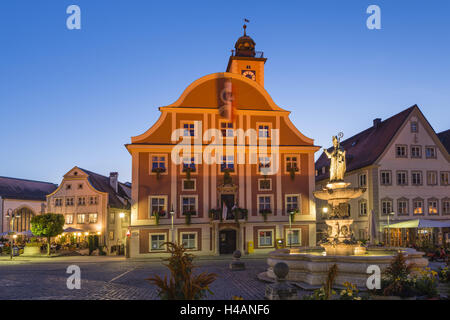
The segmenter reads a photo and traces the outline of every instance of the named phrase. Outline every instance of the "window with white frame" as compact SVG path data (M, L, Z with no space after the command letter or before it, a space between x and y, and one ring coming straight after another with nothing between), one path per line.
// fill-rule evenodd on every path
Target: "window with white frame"
M397 200L397 211L398 215L408 215L409 213L408 204L408 200L403 198Z
M261 123L257 124L258 137L261 138L270 138L270 136L271 124L267 123Z
M222 157L222 163L220 167L221 168L221 172L227 171L234 172L235 170L234 159L234 155L227 155Z
M87 222L86 219L86 214L78 214L77 217L77 223L80 224L85 224Z
M68 197L70 198L66 198L66 206L74 206L74 198L72 197Z
M234 136L234 132L233 123L231 122L222 121L220 124L220 128L223 138L233 138Z
M287 195L285 196L286 202L286 211L287 213L294 212L298 211L300 207L300 195L298 194L293 194L291 195Z
M413 145L412 147L411 145L411 158L421 158L422 156L422 147L417 145Z
M381 202L382 213L383 215L387 215L393 212L392 201L391 199L383 199Z
M183 246L187 249L197 249L197 233L193 232L195 233L183 233L181 234L182 242Z
M264 210L271 210L271 196L261 195L259 196L258 197L258 206L259 212L262 212Z
M258 235L258 246L261 247L272 247L274 242L273 239L273 230L259 230Z
M267 178L265 179L258 179L258 190L261 191L271 191L272 189L272 179Z
M411 179L412 185L422 185L422 172L420 171L412 171L411 175Z
M196 157L183 157L182 164L182 172L186 172L189 168L190 172L196 172Z
M436 158L436 147L432 146L426 146L425 149L426 158L429 159L431 158L432 159Z
M418 198L417 198L413 200L413 214L416 215L423 215L424 211L423 208L423 200Z
M301 244L301 229L289 229L287 230L286 231L286 245L289 246L300 246Z
M184 215L189 212L193 215L196 215L197 213L197 198L194 196L182 196L181 199L181 204L182 214Z
M434 198L432 198L428 200L428 214L431 215L437 215L439 214L438 209L438 200Z
M359 177L359 186L361 187L365 187L367 184L367 175L365 174L359 174L358 179Z
M362 200L360 201L359 202L359 215L362 216L367 216L367 201L363 200Z
M182 179L182 191L196 191L196 179Z
M407 177L407 171L397 171L397 185L403 186L408 184Z
M258 159L258 170L260 173L264 173L264 172L263 168L268 170L271 166L270 157L266 155L264 156L259 156Z
M89 197L89 204L92 205L97 205L98 203L98 197L96 196L93 196Z
M79 206L83 206L86 205L86 198L84 197L78 197L78 204Z
M55 201L55 207L62 207L63 203L63 199L61 198L56 198Z
M450 172L446 171L448 172L441 172L440 175L441 185L445 186L449 185Z
M182 121L183 136L186 137L195 137L196 135L196 131L195 122L191 121L184 121L183 123Z
M74 218L73 214L66 214L65 217L65 223L68 224L73 224L73 218Z
M151 155L151 172L154 173L158 172L163 173L161 172L166 172L167 168L167 159L166 155Z
M96 213L89 213L88 220L89 223L97 223L98 219L98 214Z
M392 183L392 175L391 171L381 171L381 185L391 185Z
M407 158L407 145L396 145L396 157L399 158Z
M286 155L285 157L286 173L289 173L293 171L295 172L299 172L299 156L297 155Z
M150 208L149 217L157 215L155 214L158 213L160 217L161 216L165 216L167 208L167 196L150 196Z
M442 213L445 215L450 215L450 199L446 198L442 200Z
M436 185L438 184L437 177L437 171L427 171L427 184L430 185Z
M150 251L164 251L165 249L165 245L163 245L166 241L166 234L164 233L160 234L151 234L149 235L150 239Z

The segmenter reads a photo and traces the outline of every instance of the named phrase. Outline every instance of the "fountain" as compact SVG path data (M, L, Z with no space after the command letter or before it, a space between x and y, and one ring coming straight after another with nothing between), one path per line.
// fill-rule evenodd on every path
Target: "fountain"
M339 135L333 137L333 151L329 152L324 148L325 153L331 161L330 168L330 181L323 190L315 191L314 196L319 199L326 200L331 208L331 212L325 222L328 227L326 239L317 248L289 249L280 249L269 253L268 261L269 269L258 276L262 279L276 279L273 268L278 262L285 262L288 266L290 271L286 279L297 283L305 289L316 288L322 285L325 281L328 270L334 263L339 268L335 283L338 286L342 286L344 282L350 282L357 285L361 289L365 289L368 276L367 268L372 265L377 265L382 272L390 263L393 257L397 252L402 251L408 264L414 264L415 269L427 266L428 260L423 257L424 253L408 248L374 248L368 249L355 240L351 228L353 221L350 217L348 207L348 202L361 196L367 190L363 188L354 188L344 181L344 176L346 169L345 151L340 146L340 140L343 136L341 132Z

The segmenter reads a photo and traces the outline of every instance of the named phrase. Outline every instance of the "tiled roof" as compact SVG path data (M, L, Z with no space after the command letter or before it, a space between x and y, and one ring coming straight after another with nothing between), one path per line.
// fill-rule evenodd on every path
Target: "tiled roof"
M10 199L33 200L46 201L46 195L52 193L58 186L55 184L46 182L36 181L21 179L5 177L0 177L0 197Z
M91 184L95 189L99 191L108 193L109 197L109 203L110 207L114 208L125 209L130 209L131 205L130 203L131 199L131 184L127 184L118 182L118 190L117 192L111 187L109 177L107 177L81 168L79 169L83 171L88 175L88 179Z
M450 129L448 130L447 130L437 134L440 140L446 149L449 154L450 154Z
M399 129L414 109L419 108L415 105L383 121L380 121L377 126L373 125L373 126L341 142L341 146L346 150L347 172L361 168L372 164L377 160L387 147ZM316 177L316 181L319 181L329 177L329 169L330 161L323 152L322 154L316 162L315 167L318 172ZM325 173L322 173L322 167L326 167ZM331 151L332 147L327 150Z

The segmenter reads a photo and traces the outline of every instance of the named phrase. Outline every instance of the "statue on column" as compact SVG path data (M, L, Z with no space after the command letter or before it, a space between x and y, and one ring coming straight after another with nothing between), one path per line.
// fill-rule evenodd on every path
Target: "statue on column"
M340 133L339 137L335 136L332 137L334 149L330 152L324 148L324 152L331 161L330 168L330 183L344 181L344 175L346 171L346 158L345 160L346 152L344 149L340 147L340 139L343 135L344 134Z

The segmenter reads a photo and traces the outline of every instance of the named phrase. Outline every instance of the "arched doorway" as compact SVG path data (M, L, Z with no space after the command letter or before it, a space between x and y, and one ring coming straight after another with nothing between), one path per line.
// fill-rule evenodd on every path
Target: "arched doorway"
M224 229L219 231L219 253L222 254L231 254L236 250L237 240L237 235L236 230L232 229Z
M32 210L26 207L22 207L16 211L19 216L20 214L20 216L14 219L14 222L11 230L15 232L22 232L31 230L31 225L30 221L34 214Z

